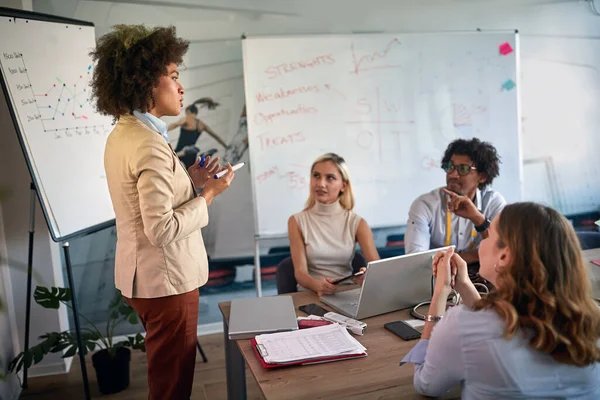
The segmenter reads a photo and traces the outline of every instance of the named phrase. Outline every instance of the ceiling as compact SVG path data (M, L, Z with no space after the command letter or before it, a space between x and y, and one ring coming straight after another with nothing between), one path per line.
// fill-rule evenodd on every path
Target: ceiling
M489 8L521 6L525 7L545 4L566 3L574 3L581 0L378 0L360 1L338 0L113 0L109 1L103 0L89 0L93 1L137 5L176 8L190 12L194 10L209 10L261 15L299 16L317 18L325 16L329 17L336 16L343 18L348 14L359 14L368 13L376 10L380 12L386 10L408 10L416 8L435 8L442 7L446 8L453 5L461 7L467 6Z

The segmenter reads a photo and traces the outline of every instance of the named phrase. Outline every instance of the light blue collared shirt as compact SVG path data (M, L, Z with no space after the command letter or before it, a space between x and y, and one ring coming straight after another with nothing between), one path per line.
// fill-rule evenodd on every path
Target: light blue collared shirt
M447 213L447 195L443 192L441 187L417 198L411 205L405 236L405 252L408 254L446 246ZM456 245L456 251L473 250L478 248L482 238L480 234L476 234L473 239L472 234L474 226L471 221L451 213L451 238L450 245ZM506 206L506 201L500 193L493 191L488 187L481 190L477 189L475 201L477 207L487 219L491 220Z
M477 399L573 399L585 400L600 399L600 362L584 367L579 367L558 362L549 355L533 349L529 344L529 338L520 331L510 340L504 339L505 324L494 310L473 311L462 304L449 310L434 328L430 340L420 340L399 365L409 362L415 364L414 379L414 387L418 393L428 396L441 396L456 385L462 384L462 400Z
M168 128L167 124L159 118L149 113L142 113L134 109L133 115L145 124L151 129L161 134L168 144L169 142L168 133L167 135Z

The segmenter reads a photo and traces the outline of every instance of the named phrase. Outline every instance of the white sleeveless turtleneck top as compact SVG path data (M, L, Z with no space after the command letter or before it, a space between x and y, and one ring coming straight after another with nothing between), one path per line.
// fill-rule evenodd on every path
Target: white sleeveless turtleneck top
M354 256L356 243L356 233L361 220L360 216L351 211L345 210L338 201L329 205L316 202L312 208L293 215L299 227L304 240L309 274L314 278L319 279L326 277L337 279L347 276L352 271L351 262Z

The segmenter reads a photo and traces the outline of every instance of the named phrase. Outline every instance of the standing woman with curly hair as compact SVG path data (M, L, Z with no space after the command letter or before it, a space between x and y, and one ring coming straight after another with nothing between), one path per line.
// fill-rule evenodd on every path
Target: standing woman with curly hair
M230 165L226 175L218 180L210 177L220 168L214 160L201 167L196 163L186 172L168 142L167 126L160 117L180 115L184 91L178 80L178 69L189 43L177 37L174 28L147 28L142 25L118 25L112 32L101 37L91 55L97 63L92 82L93 93L100 113L113 116L118 122L107 140L104 159L107 181L116 217L117 245L115 264L115 285L139 316L146 331L149 399L187 399L191 396L196 353L196 336L199 300L198 288L207 282L209 265L200 229L208 224L208 207L214 198L228 188L234 176ZM199 197L195 192L201 187L205 187Z
M555 210L535 203L517 203L506 206L490 225L489 234L479 247L480 274L497 288L482 299L469 279L465 261L451 249L437 254L433 261L433 274L437 278L422 338L402 362L415 362L414 386L419 393L429 396L440 396L455 385L462 384L462 399L600 399L600 311L592 298L591 286L578 239L569 222ZM445 312L446 301L453 286L461 296L464 303Z

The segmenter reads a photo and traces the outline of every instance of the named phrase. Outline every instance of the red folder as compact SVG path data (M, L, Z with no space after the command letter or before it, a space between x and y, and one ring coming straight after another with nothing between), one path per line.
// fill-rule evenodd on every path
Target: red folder
M362 358L367 356L366 352L355 354L350 354L335 356L328 357L318 358L307 360L294 361L286 363L274 363L272 364L266 363L257 348L257 343L255 339L250 339L252 348L263 368L268 369L290 366L299 365L307 365L323 363L336 361L349 359Z

